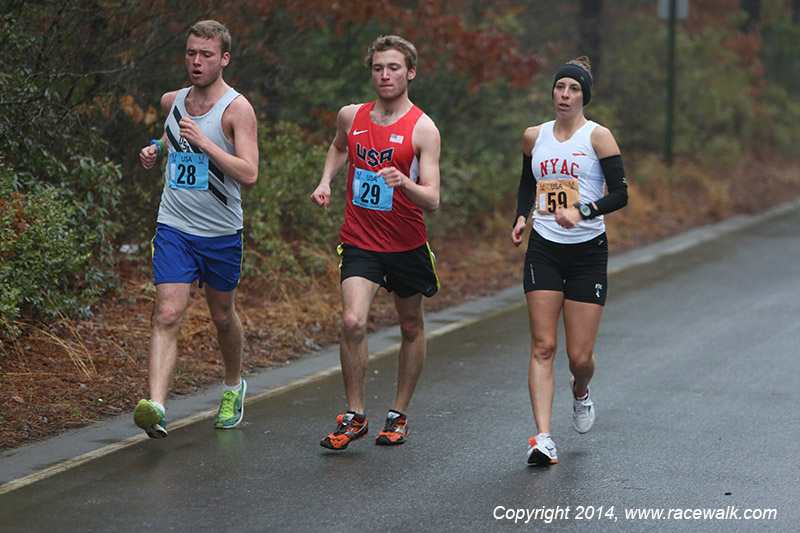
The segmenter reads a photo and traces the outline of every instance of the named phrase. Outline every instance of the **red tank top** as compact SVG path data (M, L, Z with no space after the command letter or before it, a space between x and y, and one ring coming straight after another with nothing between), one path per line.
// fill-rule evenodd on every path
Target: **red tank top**
M341 242L367 250L383 252L398 252L414 249L427 243L426 227L421 209L409 200L402 189L392 189L386 186L382 179L373 176L379 169L393 166L416 182L419 176L419 164L412 145L412 132L423 112L413 105L405 115L392 125L384 127L371 122L370 113L376 102L372 102L361 106L357 112L348 137L348 160L347 201L345 211L345 219L341 229Z

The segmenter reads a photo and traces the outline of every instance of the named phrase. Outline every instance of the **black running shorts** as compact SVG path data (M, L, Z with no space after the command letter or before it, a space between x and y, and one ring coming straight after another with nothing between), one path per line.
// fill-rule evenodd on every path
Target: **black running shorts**
M546 240L535 231L531 232L525 259L523 282L524 291L547 290L563 292L566 299L604 305L606 300L607 284L608 247L605 233L589 241L575 244L561 244Z
M340 268L341 282L350 277L362 277L380 285L390 292L394 291L400 298L406 298L421 293L427 297L433 296L438 290L440 286L435 269L435 259L428 243L417 248L402 252L380 252L370 251L346 244L339 244L338 251L341 258Z

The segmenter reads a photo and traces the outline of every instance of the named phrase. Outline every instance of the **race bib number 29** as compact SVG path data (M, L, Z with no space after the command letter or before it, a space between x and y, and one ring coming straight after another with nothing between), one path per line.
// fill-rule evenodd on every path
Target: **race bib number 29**
M356 167L353 182L353 203L360 207L373 210L384 211L391 211L393 202L393 188L386 185L385 180L381 177L376 176L376 173Z
M579 201L579 197L578 179L561 180L543 181L537 183L537 209L540 214L554 213L558 207L565 208L573 205Z
M209 158L205 154L178 152L169 152L168 168L169 184L172 189L183 189L208 190L209 162Z

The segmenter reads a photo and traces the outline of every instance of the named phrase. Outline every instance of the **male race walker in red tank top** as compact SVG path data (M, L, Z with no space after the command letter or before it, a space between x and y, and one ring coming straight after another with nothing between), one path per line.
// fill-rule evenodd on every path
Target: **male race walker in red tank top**
M344 164L348 163L345 216L339 245L343 315L340 354L348 410L337 417L337 430L321 439L321 446L334 450L344 450L350 442L367 436L368 422L365 410L365 386L368 357L366 330L371 304L380 286L393 293L402 337L399 359L396 398L376 439L376 444L395 445L404 443L408 435L407 411L424 363L426 348L424 329L423 298L433 296L440 288L422 214L437 209L439 202L439 171L440 135L433 121L411 102L408 95L408 84L415 77L417 56L414 45L399 36L383 36L372 43L366 58L377 97L375 102L345 106L338 112L336 134L327 154L320 183L311 196L312 201L326 209L330 206L331 180Z

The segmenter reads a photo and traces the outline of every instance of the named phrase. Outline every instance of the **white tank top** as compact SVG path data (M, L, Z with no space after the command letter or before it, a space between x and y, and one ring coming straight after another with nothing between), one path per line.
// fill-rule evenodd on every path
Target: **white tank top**
M553 134L554 120L542 125L533 149L531 153L533 174L537 182L554 180L577 179L580 203L592 203L605 195L605 179L596 154L592 146L590 136L598 124L589 120L565 142L559 142ZM574 244L588 241L602 234L605 230L603 215L591 219L581 220L574 228L566 229L556 223L554 213L541 213L535 206L533 229L544 238L550 241L563 244Z
M165 123L169 159L165 171L165 181L157 221L189 234L204 237L213 237L235 234L243 228L240 184L225 174L211 161L196 154L202 154L201 150L180 136L178 123L181 117L186 116L185 99L192 87L179 90ZM230 154L235 154L235 147L224 135L221 123L223 113L239 93L231 87L207 114L197 117L189 116L210 140ZM190 173L186 172L188 165L195 163L193 167ZM202 179L195 180L196 175Z

